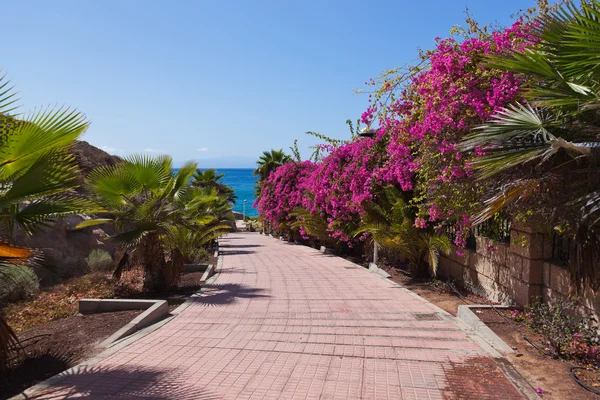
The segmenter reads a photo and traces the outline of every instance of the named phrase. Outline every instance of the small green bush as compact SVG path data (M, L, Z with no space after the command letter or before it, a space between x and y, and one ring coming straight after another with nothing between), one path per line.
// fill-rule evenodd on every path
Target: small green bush
M86 262L91 271L98 272L110 272L113 267L113 260L110 254L104 250L98 249L93 249L90 253L86 259Z
M0 302L10 302L24 299L29 295L39 291L39 279L32 269L26 266L16 265L4 265L0 267Z

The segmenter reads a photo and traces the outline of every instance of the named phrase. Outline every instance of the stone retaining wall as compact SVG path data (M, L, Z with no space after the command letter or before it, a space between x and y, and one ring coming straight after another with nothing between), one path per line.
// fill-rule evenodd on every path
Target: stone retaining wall
M552 262L552 236L540 232L533 228L516 223L511 228L510 243L498 243L488 238L476 237L476 251L464 250L464 256L457 256L455 246L449 256L440 256L439 275L452 279L459 285L468 288L477 294L505 304L529 305L538 295L548 302L567 298L569 293L569 270ZM600 310L600 295L587 290L578 301L582 312L598 314Z

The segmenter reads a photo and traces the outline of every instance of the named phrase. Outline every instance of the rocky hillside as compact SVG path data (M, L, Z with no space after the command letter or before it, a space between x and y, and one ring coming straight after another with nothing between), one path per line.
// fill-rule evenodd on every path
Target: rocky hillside
M90 217L81 215L74 215L58 221L52 228L31 237L26 237L24 233L18 229L14 233L14 243L41 250L44 256L43 268L37 268L36 272L41 279L41 284L46 285L59 280L87 272L88 268L85 259L93 249L103 249L112 255L114 251L114 245L108 240L107 226L100 226L81 229L75 228L78 224ZM77 141L72 151L81 170L80 184L83 185L85 176L96 167L117 164L121 159L83 141ZM82 192L83 188L78 189Z
M77 141L72 150L72 154L74 155L79 166L82 172L82 182L83 184L83 179L90 171L99 166L114 165L118 163L122 158L108 153L92 145L85 141Z

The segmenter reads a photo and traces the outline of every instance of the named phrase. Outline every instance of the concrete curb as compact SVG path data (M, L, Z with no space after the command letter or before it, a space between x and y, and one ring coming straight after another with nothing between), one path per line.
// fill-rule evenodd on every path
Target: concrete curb
M326 255L334 255L334 250L324 247L326 246L321 246L320 248L320 252Z
M203 272L211 265L209 264L184 264L183 267L183 272L186 273L199 272Z
M204 272L203 276L201 278L201 284L204 285L207 280L213 275L214 275L214 269L212 264L210 265L208 265L208 266Z
M479 318L473 311L477 309L492 309L492 306L488 305L459 305L458 308L457 318L461 319L468 327L477 333L492 346L502 354L507 354L514 353L514 350L509 346L487 326ZM509 309L509 306L493 306L498 309Z
M79 302L79 312L82 314L91 314L105 312L132 310L146 310L152 307L156 302L165 300L125 299L81 299Z
M88 314L115 311L132 310L145 309L144 312L125 325L102 342L98 347L103 348L108 348L113 343L142 329L165 317L169 312L168 302L165 300L148 300L126 299L81 299L79 302L79 312L83 314Z
M369 271L376 273L379 275L380 275L385 278L389 278L392 276L382 269L380 269L377 265L373 263L369 263Z

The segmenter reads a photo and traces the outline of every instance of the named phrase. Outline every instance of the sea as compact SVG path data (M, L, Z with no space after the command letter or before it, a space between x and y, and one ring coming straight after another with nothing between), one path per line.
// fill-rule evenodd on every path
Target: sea
M252 207L256 198L255 197L255 187L257 183L257 177L253 173L253 169L233 169L224 168L220 169L217 169L217 172L224 175L221 182L233 188L238 198L232 210L243 214L244 208L244 199L245 201L245 210L246 216L253 217L258 216L258 211Z
M225 174L221 181L225 184L233 188L238 198L232 210L243 214L245 210L245 216L254 217L258 216L258 211L252 207L256 199L254 195L258 177L253 174L253 169L249 168L245 169L223 168L219 169L216 169L218 174ZM206 168L200 168L203 172ZM179 170L176 167L174 171Z

